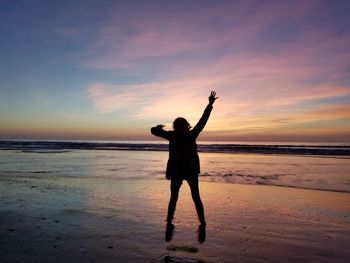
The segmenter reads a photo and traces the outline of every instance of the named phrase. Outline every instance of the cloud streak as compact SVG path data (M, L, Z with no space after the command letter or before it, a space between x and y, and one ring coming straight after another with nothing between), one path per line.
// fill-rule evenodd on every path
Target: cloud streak
M323 5L301 4L296 7L282 4L276 6L269 4L254 8L249 4L237 7L243 11L230 14L224 7L216 9L212 14L209 10L202 10L200 14L184 15L166 20L165 25L141 19L131 24L137 28L135 34L119 42L110 35L109 42L118 44L112 48L116 52L89 62L87 66L114 70L118 70L118 63L129 65L131 70L154 74L155 80L140 84L121 85L117 84L95 84L88 88L90 97L100 112L109 112L125 110L130 118L152 120L156 122L170 121L178 116L186 116L194 123L200 115L205 103L204 99L210 90L216 90L221 97L215 109L215 115L208 127L208 131L256 131L287 130L301 126L320 132L320 126L339 125L338 119L349 120L348 108L337 105L318 105L319 101L333 98L350 97L350 87L346 80L350 63L350 36L342 34L336 37L332 36L332 25L320 27L308 21L314 7L324 11ZM101 35L112 31L113 21ZM255 9L248 17L245 12L251 8ZM198 23L190 23L196 18ZM110 61L119 61L115 65ZM202 17L203 12L208 15Z

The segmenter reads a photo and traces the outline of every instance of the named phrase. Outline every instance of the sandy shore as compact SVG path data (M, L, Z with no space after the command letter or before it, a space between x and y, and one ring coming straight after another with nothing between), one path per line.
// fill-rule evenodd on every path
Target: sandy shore
M164 262L168 261L179 262L350 262L350 194L266 186L258 186L205 182L201 182L200 186L207 219L207 241L203 244L198 244L196 231L198 224L194 207L186 183L182 188L175 217L176 228L172 242L168 243L164 241L165 218L168 199L169 182L164 180L118 180L107 178L85 178L57 177L38 174L19 175L14 173L10 175L0 175L0 254L1 262Z

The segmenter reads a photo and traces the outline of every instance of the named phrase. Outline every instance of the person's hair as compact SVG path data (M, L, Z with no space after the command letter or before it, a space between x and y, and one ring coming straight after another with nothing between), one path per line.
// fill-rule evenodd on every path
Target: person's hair
M190 130L191 126L190 125L186 119L182 117L179 117L175 119L173 123L173 128L175 132L184 132Z

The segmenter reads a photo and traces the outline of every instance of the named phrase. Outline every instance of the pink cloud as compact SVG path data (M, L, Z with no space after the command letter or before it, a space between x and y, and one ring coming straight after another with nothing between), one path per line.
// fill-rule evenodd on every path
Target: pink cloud
M144 15L130 20L128 26L134 30L129 35L123 33L124 26L117 18L104 26L99 33L96 48L106 47L106 51L99 56L85 61L85 66L112 70L125 69L136 74L145 72L165 77L151 80L147 83L124 85L100 83L88 87L88 94L99 112L125 111L130 118L164 121L183 115L193 122L201 113L209 90L217 90L220 98L215 109L215 117L208 126L208 130L217 130L248 129L257 130L269 127L286 127L303 118L306 122L336 119L338 113L344 117L345 111L335 111L326 118L324 114L318 114L318 105L311 103L316 100L350 96L350 86L345 84L349 74L344 71L350 66L350 52L346 52L350 44L350 37L346 35L333 37L329 29L301 23L315 8L322 8L322 4L300 2L293 4L269 3L247 16L248 10L255 6L245 1L245 4L234 9L226 6L213 10L201 10L197 13L172 16L167 19L157 20ZM271 48L266 51L259 50L259 36L263 35L268 29L286 21L297 24L298 32L290 41L270 40ZM215 27L208 23L213 21L221 25L231 25L224 27ZM178 58L175 62L170 58Z

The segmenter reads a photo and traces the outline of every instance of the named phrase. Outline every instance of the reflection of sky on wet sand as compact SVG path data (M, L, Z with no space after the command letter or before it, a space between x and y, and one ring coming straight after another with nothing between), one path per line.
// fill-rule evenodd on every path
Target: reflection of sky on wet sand
M194 205L191 199L188 185L184 183L180 193L174 222L176 227L172 244L178 245L197 246L199 250L194 257L211 262L228 262L233 258L243 262L264 258L300 260L302 256L305 260L316 261L321 258L317 253L329 253L334 250L336 254L347 255L346 246L350 232L350 200L349 194L266 186L254 186L213 182L207 182L200 180L200 188L207 219L207 241L202 245L198 245L196 231L198 224ZM42 227L35 238L41 240L40 232L49 238L47 247L57 246L66 249L67 253L81 259L106 259L131 260L138 262L157 259L166 253L173 253L166 250L168 244L164 242L165 219L169 194L169 182L164 180L136 179L123 179L100 177L75 177L39 175L33 177L29 174L13 174L12 177L1 177L1 194L7 198L0 200L13 200L12 204L8 203L7 209L15 209L27 216L33 216L36 221L31 223ZM185 254L174 252L179 257ZM18 198L24 199L19 204Z
M97 158L91 158L92 167L91 168L92 176L101 177L128 178L132 179L139 178L150 178L157 176L159 179L159 175L166 169L164 163L169 153L163 152L133 151L101 151L97 151Z
M235 183L269 185L316 189L345 191L349 193L350 189L349 183L350 177L350 159L334 158L329 158L321 156L268 155L258 154L233 154L211 153L200 153L202 168L201 168L204 180Z
M318 238L327 239L330 235L334 242L329 245L336 246L341 250L345 243L350 214L349 195L341 193L310 191L300 189L280 188L265 186L232 185L220 183L200 182L200 187L208 224L207 229L207 242L200 246L197 257L216 261L221 256L227 260L233 258L251 259L255 253L272 256L276 253L275 248L279 247L281 251L276 254L277 258L286 252L289 257L296 259L298 254L294 255L298 249L305 251L311 248L315 251L321 251L326 249L325 243L319 242ZM105 181L94 184L89 200L89 207L102 215L107 211L114 211L115 215L111 219L117 229L131 227L142 235L147 233L147 227L155 227L159 235L157 240L162 242L169 194L169 182L157 180L125 180ZM198 226L198 221L188 186L185 181L181 189L174 220L175 228L173 244L180 244L188 246L198 246L196 230ZM118 225L121 219L127 223L123 225ZM143 240L144 237L139 237L135 234L134 238ZM254 251L250 251L249 247L255 247Z
M231 183L269 185L341 191L350 192L350 159L322 156L271 155L263 154L235 154L213 153L200 153L201 165L201 180ZM75 177L83 178L87 177L123 179L164 179L165 169L168 156L168 152L136 151L81 150L75 150L71 152L59 153L26 153L14 151L0 151L1 172L10 174L15 173L30 173L36 176L41 175Z
M266 186L231 185L201 182L201 190L206 210L208 225L208 242L202 246L208 254L215 252L218 255L230 255L243 261L255 260L265 258L273 258L282 260L283 256L291 261L295 260L307 250L315 252L322 251L326 252L332 249L346 250L346 236L349 232L350 223L349 218L350 212L349 195L342 193L333 193ZM304 260L311 260L310 255L304 254ZM217 245L214 249L209 243ZM329 244L322 244L326 239Z
M169 181L164 180L164 173L168 152L108 151L81 151L52 154L26 153L11 151L0 151L1 170L0 175L0 212L2 217L14 214L8 221L15 233L0 228L0 235L10 242L25 244L44 255L59 255L62 260L94 261L146 262L160 262L161 257L168 254L189 258L185 252L169 252L164 241L165 220L169 198ZM174 221L176 227L172 244L198 247L199 251L193 257L212 262L229 262L232 258L242 262L259 260L268 258L282 261L286 258L292 261L322 261L324 253L350 257L347 246L350 234L350 197L348 193L325 192L273 186L232 184L233 180L239 178L246 179L245 183L253 183L259 179L271 184L275 174L284 174L276 177L280 182L302 184L304 178L322 180L332 187L330 180L346 179L346 170L349 166L349 159L291 156L200 153L203 174L200 178L200 188L207 221L207 242L200 246L197 241L198 220L188 186L185 181L181 189ZM7 239L12 234L18 234L17 239ZM27 235L21 235L21 228ZM318 185L311 181L311 185Z

